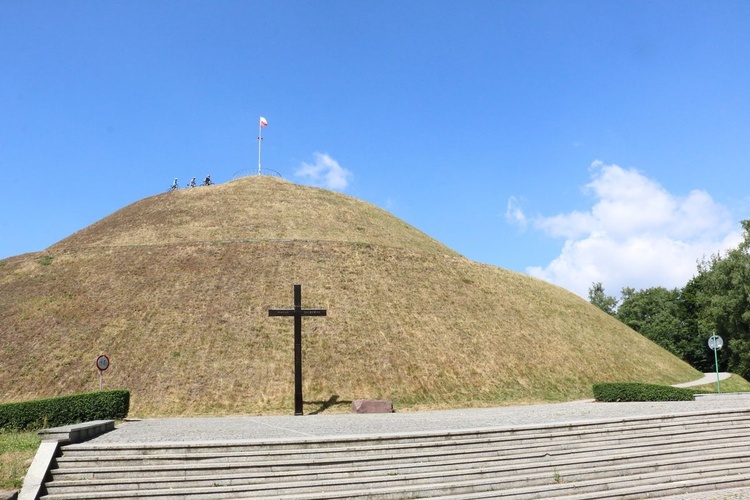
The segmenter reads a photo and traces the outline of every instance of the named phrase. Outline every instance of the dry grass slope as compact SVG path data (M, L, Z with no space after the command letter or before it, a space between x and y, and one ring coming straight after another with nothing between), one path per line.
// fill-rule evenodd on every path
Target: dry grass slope
M263 176L246 178L213 187L188 189L159 195L144 199L116 212L54 245L50 250L77 249L86 247L165 245L204 242L253 242L270 240L321 241L364 243L405 248L426 253L457 254L438 242L375 206L357 199L326 190L296 185L277 178Z
M221 414L289 413L293 405L292 321L267 316L268 307L291 307L293 283L303 284L303 306L328 308L328 317L304 320L304 400L391 398L399 410L558 401L590 397L591 383L616 380L674 383L696 378L695 370L570 292L523 275L468 260L384 211L353 198L268 177L250 177L213 187L168 193L141 200L68 237L41 254L28 254L0 261L0 401L13 401L95 389L99 384L94 359L106 352L113 363L105 375L105 387L132 390L132 414L139 416Z

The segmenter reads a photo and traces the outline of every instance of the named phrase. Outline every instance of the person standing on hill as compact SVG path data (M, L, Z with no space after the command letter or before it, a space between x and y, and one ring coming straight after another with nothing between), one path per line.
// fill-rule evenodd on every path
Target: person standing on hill
M174 178L174 180L171 187L171 190L175 190L179 189L178 186L178 178Z

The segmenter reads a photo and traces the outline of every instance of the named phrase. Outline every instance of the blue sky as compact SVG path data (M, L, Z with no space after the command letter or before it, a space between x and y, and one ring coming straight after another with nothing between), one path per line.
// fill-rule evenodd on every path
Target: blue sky
M750 1L668 1L334 1L0 1L0 258L39 250L137 200L166 190L175 176L183 186L194 176L227 183L237 172L257 170L258 116L265 116L262 164L294 182L328 187L378 205L473 260L538 276L584 296L591 283L598 280L614 295L623 287L682 286L694 274L696 260L737 244L742 220L750 213Z

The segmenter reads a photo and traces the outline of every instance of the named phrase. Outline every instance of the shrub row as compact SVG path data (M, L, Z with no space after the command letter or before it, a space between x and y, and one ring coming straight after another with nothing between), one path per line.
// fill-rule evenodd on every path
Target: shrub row
M128 390L109 390L58 397L54 398L14 403L0 404L0 429L7 430L35 430L47 427L54 427L95 420L112 419L122 419L126 417L129 410L130 394Z
M702 391L697 391L693 389L673 387L653 384L637 383L602 383L593 385L593 392L596 400L602 402L671 401L690 401L694 400L694 394Z

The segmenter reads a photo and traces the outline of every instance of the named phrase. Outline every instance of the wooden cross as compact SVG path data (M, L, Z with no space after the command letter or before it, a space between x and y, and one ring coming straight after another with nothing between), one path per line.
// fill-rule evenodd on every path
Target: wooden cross
M302 316L326 316L327 313L326 309L302 309L301 304L301 285L295 283L294 288L294 309L269 309L268 313L269 317L274 316L294 316L294 340L295 366L294 370L295 376L295 415L303 415L302 378L302 356L301 333Z

